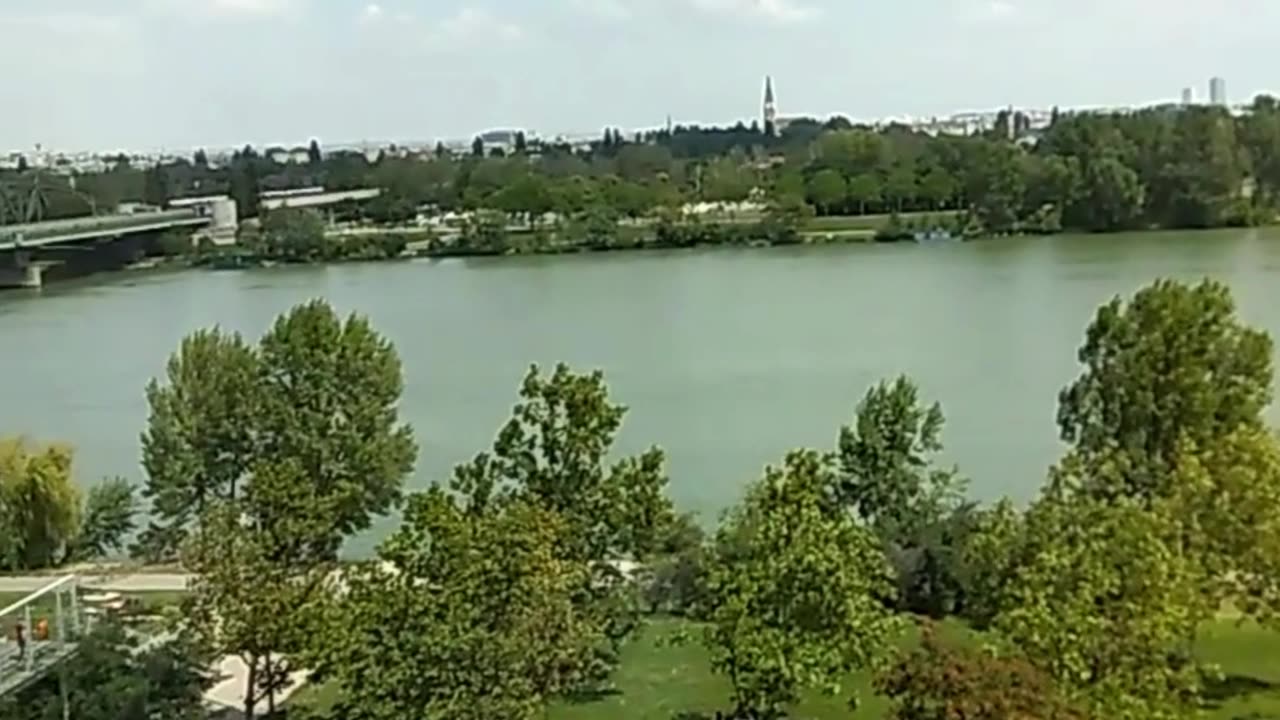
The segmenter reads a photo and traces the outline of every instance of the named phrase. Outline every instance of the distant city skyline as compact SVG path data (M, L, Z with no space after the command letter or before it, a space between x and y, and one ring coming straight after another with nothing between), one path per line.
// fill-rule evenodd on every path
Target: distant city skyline
M221 147L295 143L313 136L325 144L466 137L488 128L520 126L548 135L589 133L604 127L662 127L668 114L676 124L721 124L760 118L760 79L772 75L781 116L841 114L855 119L942 116L972 108L1119 106L1171 101L1192 78L1226 77L1238 102L1280 84L1267 48L1280 28L1280 4L1269 0L904 0L892 3L852 3L842 0L210 0L0 0L0 63L29 70L8 77L0 123L0 151L44 146L71 150Z

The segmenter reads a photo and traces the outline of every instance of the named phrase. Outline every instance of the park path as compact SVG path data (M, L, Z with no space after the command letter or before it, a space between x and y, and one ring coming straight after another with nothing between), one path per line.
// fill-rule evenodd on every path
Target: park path
M188 574L170 573L127 573L125 574L80 574L80 586L90 590L125 593L168 592L181 592L187 589L192 576ZM52 575L30 575L28 576L0 576L0 593L11 594L29 593L34 592L57 580L60 576Z

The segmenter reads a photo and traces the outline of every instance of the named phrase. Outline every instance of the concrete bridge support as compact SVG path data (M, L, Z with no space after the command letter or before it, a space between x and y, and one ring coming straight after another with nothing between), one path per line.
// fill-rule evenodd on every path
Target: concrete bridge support
M37 289L42 286L44 270L55 263L36 261L32 259L29 251L20 250L9 253L0 253L0 289L7 288L20 288Z

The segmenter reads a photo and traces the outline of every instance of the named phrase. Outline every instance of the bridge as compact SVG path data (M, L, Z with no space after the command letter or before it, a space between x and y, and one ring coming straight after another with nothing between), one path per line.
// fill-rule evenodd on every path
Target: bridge
M88 629L88 621L79 598L79 582L75 576L68 576L56 580L0 611L0 626L3 630L3 641L0 645L0 698L23 690L54 671L77 652L79 639Z
M11 287L38 288L42 286L45 269L76 260L87 251L99 250L108 255L112 265L120 265L136 259L142 239L116 248L117 241L173 230L211 227L213 233L234 234L234 203L227 198L230 209L216 204L200 205L160 211L131 214L117 214L0 226L0 288ZM225 218L229 211L231 218L229 223Z

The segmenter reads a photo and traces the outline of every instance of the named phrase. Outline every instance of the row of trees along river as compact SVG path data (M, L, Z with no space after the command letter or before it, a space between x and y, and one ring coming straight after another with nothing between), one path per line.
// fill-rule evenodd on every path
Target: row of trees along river
M681 127L627 137L612 128L587 150L519 138L513 155L477 142L470 152L384 153L372 160L359 152L325 152L313 141L306 164L281 164L248 146L222 166L212 167L205 153L146 170L132 168L123 157L108 172L52 182L74 182L80 195L51 193L50 216L87 212L86 195L103 209L127 199L160 203L182 196L230 193L237 201L242 218L258 216L258 191L319 185L335 189L373 186L385 189L382 197L362 208L346 208L341 216L387 224L405 223L425 206L443 210L483 210L526 220L536 229L538 218L556 217L555 226L534 237L509 238L488 226L474 227L471 239L480 251L544 250L553 236L571 244L601 247L638 245L623 220L672 218L671 210L692 201L735 202L762 195L776 223L742 233L668 228L664 245L739 242L742 236L774 242L793 242L809 216L936 212L963 234L989 234L1242 226L1273 221L1280 196L1280 113L1275 98L1259 96L1249 112L1235 118L1223 108L1173 106L1114 113L1063 113L1037 138L1010 139L1025 125L1006 112L993 132L965 137L932 137L899 125L876 129L854 126L844 119L792 121L777 138L742 125L726 128ZM275 253L280 259L317 258L324 253ZM355 253L364 258L386 253L361 246Z
M105 629L71 670L97 680L74 684L78 718L106 718L125 701L148 717L197 717L200 657L238 655L253 669L251 699L274 696L287 672L304 667L334 696L333 718L533 719L565 699L607 698L627 650L657 612L683 618L668 641L700 647L711 671L723 679L713 703L737 719L777 718L813 692L855 702L846 678L870 672L884 716L903 720L1184 718L1202 709L1210 678L1195 653L1201 632L1225 608L1272 628L1280 605L1280 443L1262 415L1273 395L1272 339L1240 321L1227 286L1161 281L1099 307L1080 348L1078 374L1061 392L1056 417L1065 449L1029 506L976 502L967 495L964 470L940 462L945 415L904 376L872 385L831 447L796 449L777 459L706 535L669 497L663 449L618 453L614 440L626 416L599 372L531 368L518 389L515 408L491 445L422 492L404 493L423 440L398 414L403 385L398 351L362 316L341 317L319 300L283 313L257 343L215 327L188 336L145 392L150 412L141 447L149 512L132 551L149 560L180 560L197 578L184 605L179 643L138 659L118 649L124 637ZM6 566L23 569L97 552L81 524L64 522L80 505L66 478L69 455L8 444L0 471ZM368 562L338 565L342 541L398 508L399 522ZM5 718L45 718L57 694L53 680L7 704ZM661 695L681 678L664 671L641 692ZM915 622L925 625L922 641L902 640Z

